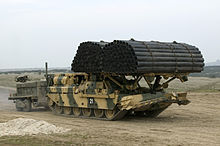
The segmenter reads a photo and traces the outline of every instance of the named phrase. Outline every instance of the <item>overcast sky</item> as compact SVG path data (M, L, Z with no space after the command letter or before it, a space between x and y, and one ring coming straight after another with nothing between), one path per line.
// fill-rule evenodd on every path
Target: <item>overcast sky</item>
M132 0L80 0L76 1L72 0L0 0L0 69L15 68L44 67L44 62L48 61L50 67L69 67L80 42L92 40L93 41L112 41L115 39L122 39L126 40L132 38L139 40L144 40L149 41L153 40L162 41L171 41L184 42L199 47L203 54L206 62L211 62L220 59L220 0Z

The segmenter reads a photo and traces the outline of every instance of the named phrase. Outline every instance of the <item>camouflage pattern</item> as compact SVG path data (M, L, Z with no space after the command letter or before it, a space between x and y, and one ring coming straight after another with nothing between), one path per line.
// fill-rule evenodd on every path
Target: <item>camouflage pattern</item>
M85 108L102 109L114 109L115 106L118 101L118 96L117 92L108 94L106 89L104 89L104 83L101 81L88 81L88 75L86 74L81 74L78 73L74 74L61 74L55 75L53 79L54 85L55 86L50 86L48 89L48 97L58 105L60 106L75 107ZM84 79L81 83L81 85L78 81L79 76L80 77L84 77ZM68 84L71 83L73 84Z
M82 73L69 73L67 74L58 74L52 75L49 80L48 93L47 95L49 99L49 107L54 111L60 114L64 112L65 115L65 110L74 110L80 110L89 112L93 110L96 111L101 110L105 112L105 116L109 119L108 116L108 112L113 113L113 117L110 116L110 120L115 119L114 116L118 115L121 119L125 114L121 117L119 113L123 111L127 113L131 111L135 113L135 112L139 112L144 113L151 111L154 113L159 110L161 112L173 103L177 103L180 105L185 105L190 102L186 99L186 93L167 93L162 89L168 87L169 80L163 84L159 84L158 87L153 90L153 92L145 87L139 87L140 78L144 77L149 84L150 87L154 85L150 83L155 79L155 75L144 75L135 79L131 80L125 78L125 76L119 75L111 75L101 74L97 75ZM166 79L173 76L182 80L180 81L185 81L185 75L172 75L166 74ZM94 114L89 114L90 117ZM87 116L82 114L81 116Z
M121 103L122 110L129 110L134 109L132 110L139 111L152 110L151 107L152 109L151 105L153 105L157 104L159 108L167 107L173 103L177 103L180 105L185 105L189 103L189 102L186 97L186 93L177 93L179 94L171 93L164 93L160 92L153 95L149 93L150 94L142 94L136 95L126 96L122 98Z

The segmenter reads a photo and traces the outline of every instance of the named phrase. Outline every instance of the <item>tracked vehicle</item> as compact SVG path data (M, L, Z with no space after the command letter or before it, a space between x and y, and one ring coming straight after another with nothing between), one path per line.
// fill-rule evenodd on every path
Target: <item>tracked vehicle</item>
M163 78L166 79L171 78L162 84L160 84L161 75L148 75L132 76L104 74L95 75L91 74L81 73L72 73L70 74L57 74L50 78L49 81L48 94L49 102L48 104L52 111L58 114L73 115L76 117L92 117L111 120L117 120L123 118L127 114L136 114L146 116L155 117L173 103L176 103L180 105L185 105L189 103L189 100L186 99L186 93L166 93L164 90L168 85L169 82L176 78L180 79L182 82L186 81L186 75L180 75L174 76L164 75Z
M76 55L72 63L72 70L76 73L60 74L51 74L47 75L47 79L48 89L47 87L48 105L51 110L57 114L66 115L70 115L76 117L85 117L112 120L118 120L124 117L128 114L147 116L154 117L158 115L173 103L176 103L180 105L185 105L190 102L186 97L186 93L168 93L164 90L173 79L178 79L182 82L187 81L187 77L190 73L203 71L204 60L198 48L187 44L174 42L170 43L156 42L148 42L131 40L127 41L115 41L110 43L102 42L89 42L81 43L79 47Z

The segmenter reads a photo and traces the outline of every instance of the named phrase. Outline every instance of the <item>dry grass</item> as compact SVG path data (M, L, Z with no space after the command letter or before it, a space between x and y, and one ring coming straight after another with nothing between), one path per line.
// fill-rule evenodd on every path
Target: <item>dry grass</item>
M220 90L220 78L216 78L200 77L189 77L187 82L182 83L179 79L175 79L174 81L170 82L169 87L165 90L169 91L184 92L194 91L199 92L219 92ZM145 85L144 80L141 80L141 85Z
M18 76L23 75L27 75L29 76L31 80L36 80L43 79L44 77L44 75L43 74L35 73L30 73L16 74L13 73L9 74L0 74L0 86L11 87L16 87L15 77L16 78Z
M166 90L171 91L185 92L187 91L206 92L219 92L220 90L220 78L216 78L200 77L189 77L189 80L183 84L180 80L176 79L169 84L169 88ZM0 86L11 87L16 87L16 84L15 79L19 74L0 74ZM37 80L45 78L43 74L35 73L24 73L21 75L27 75L29 76L31 80ZM142 80L140 84L145 85L144 80Z
M188 92L188 91L205 92L219 92L220 90L220 78L215 78L199 77L189 77L189 80L187 82L183 83L178 80L177 79L170 83L168 90L177 91L184 91Z

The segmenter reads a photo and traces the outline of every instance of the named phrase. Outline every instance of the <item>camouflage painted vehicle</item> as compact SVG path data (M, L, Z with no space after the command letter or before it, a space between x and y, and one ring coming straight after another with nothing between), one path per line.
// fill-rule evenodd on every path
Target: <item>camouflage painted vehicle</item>
M176 78L183 82L187 81L187 76L191 73L203 71L204 61L203 56L197 47L183 43L173 42L143 41L132 40L115 40L112 42L92 42L90 41L81 43L78 48L77 52L71 65L71 70L75 73L49 75L47 80L48 82L48 91L47 95L49 101L48 105L52 111L58 114L71 115L78 117L91 117L110 120L117 120L123 118L125 115L130 114L154 117L158 115L173 103L184 105L188 104L190 101L186 99L186 93L169 93L165 92L165 88L168 88L168 84Z
M158 115L173 103L176 103L180 105L185 105L189 103L189 100L186 99L186 93L166 93L163 89L168 87L168 83L176 78L180 79L183 82L187 80L187 74L164 74L160 75L154 74L148 74L137 76L129 76L113 74L98 74L76 73L69 73L67 74L60 74L50 75L48 79L48 94L49 102L48 104L51 110L58 114L71 115L75 117L86 117L111 120L117 120L123 118L126 114L131 114L154 117ZM160 83L161 75L164 79L163 85Z
M22 111L29 112L32 110L32 106L35 107L48 107L47 104L47 99L46 95L47 83L46 81L42 81L38 80L40 81L30 81L22 83L17 83L16 86L17 93L10 95L9 100L14 100L17 112L18 111Z

